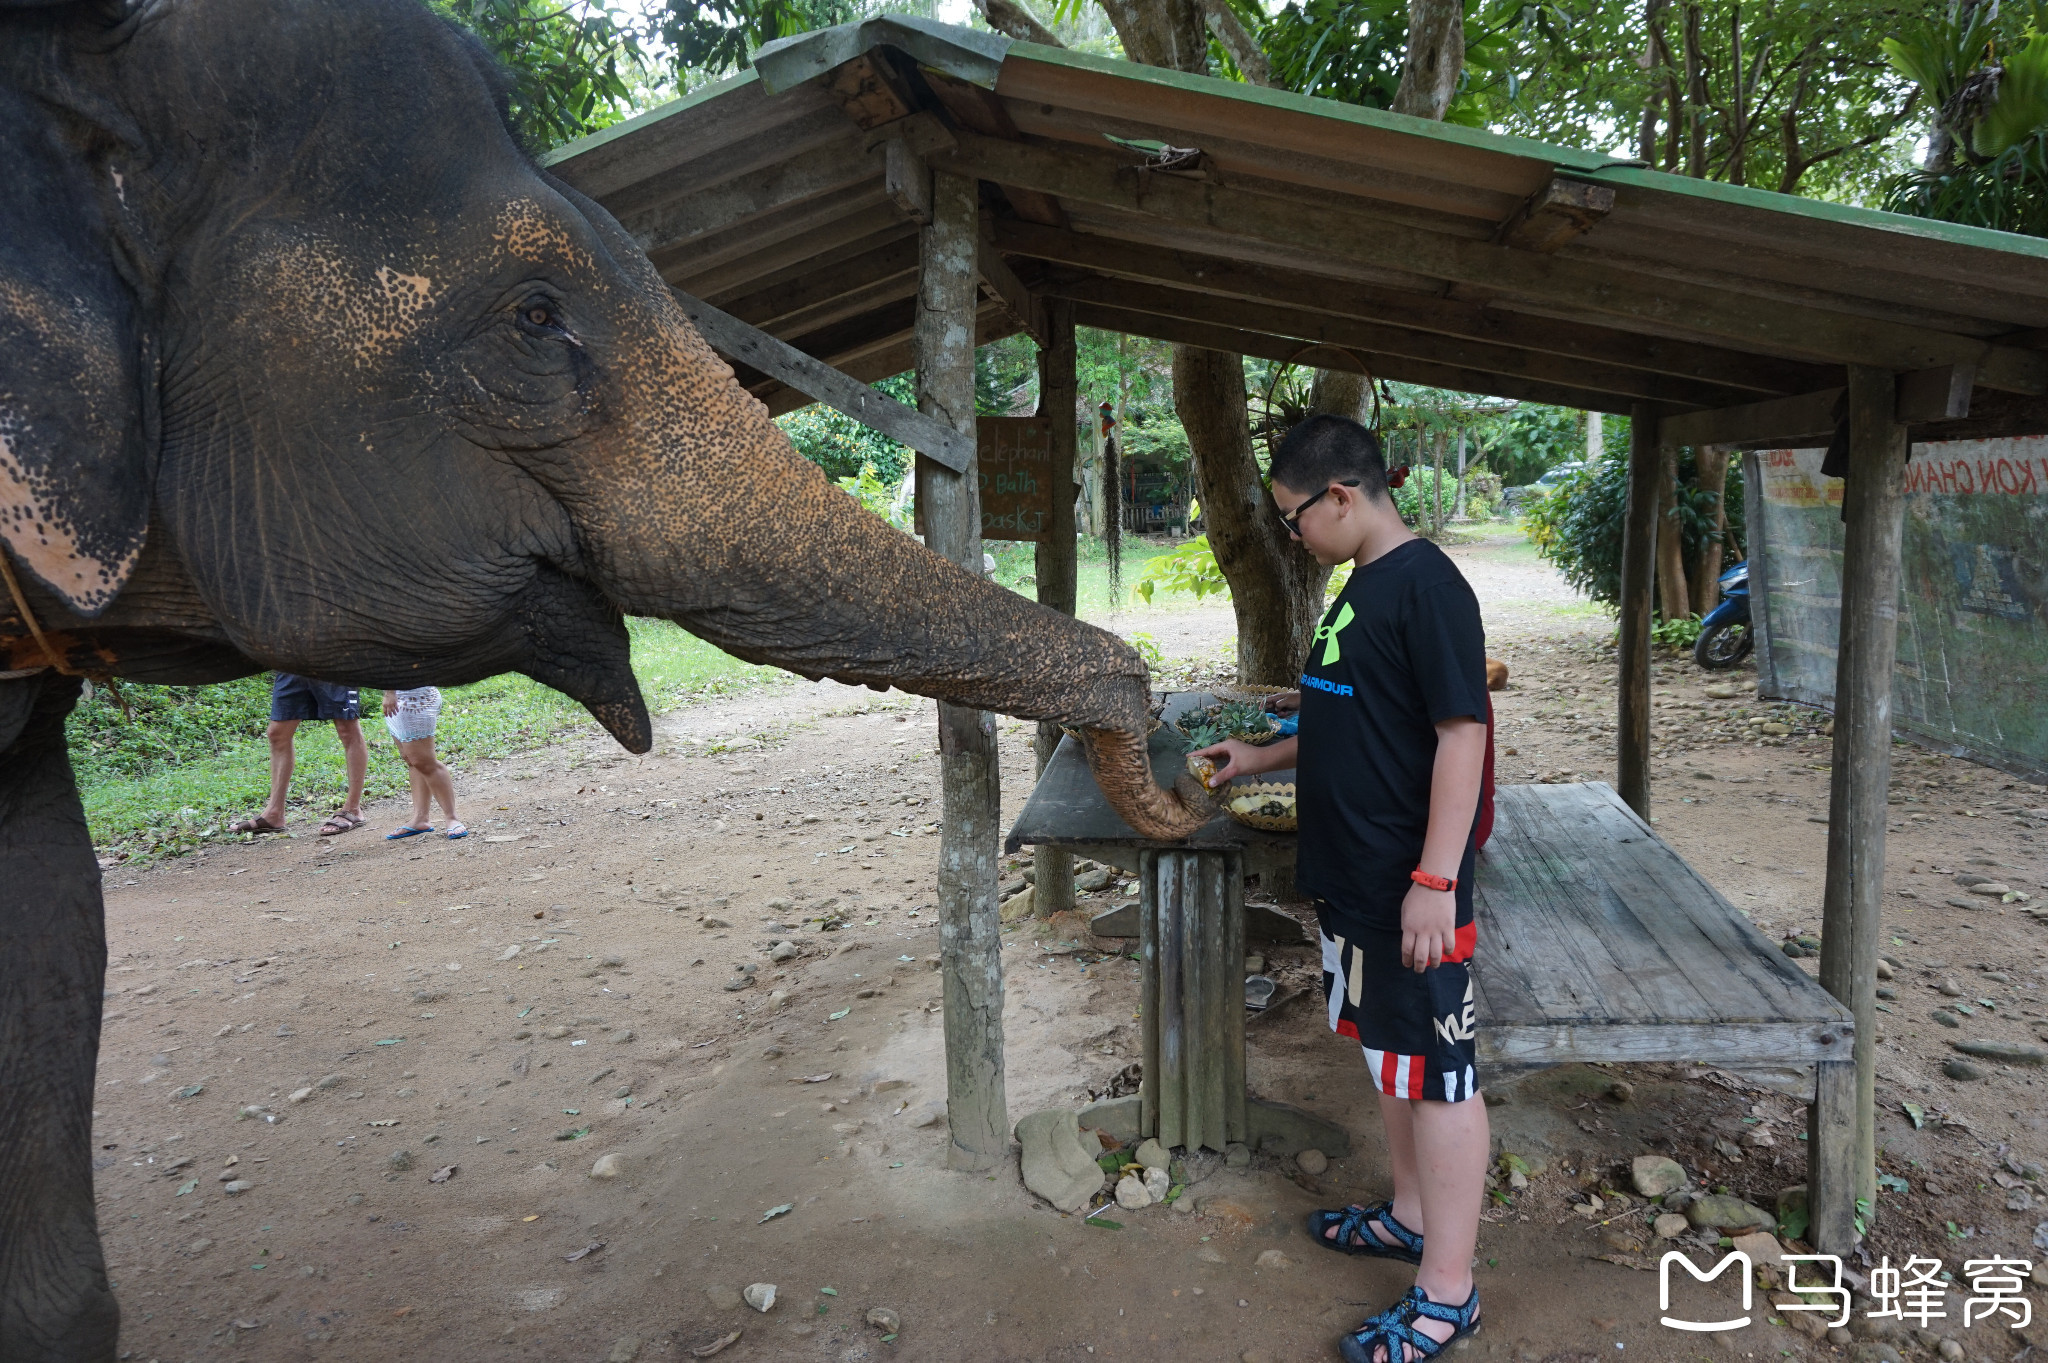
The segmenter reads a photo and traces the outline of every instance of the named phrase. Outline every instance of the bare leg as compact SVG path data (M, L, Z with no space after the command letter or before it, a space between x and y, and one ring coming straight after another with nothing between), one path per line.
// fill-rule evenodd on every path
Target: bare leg
M430 797L438 800L451 825L457 821L451 770L435 756L433 741L431 737L400 744L401 751L407 762L414 800L413 827L426 827L431 814Z
M273 826L282 827L285 821L285 808L294 766L294 738L299 720L270 721L266 732L270 747L271 783L270 797L261 814L262 819Z
M431 809L429 788L411 750L420 745L416 743L400 743L399 747L401 755L406 762L412 808L407 826L417 828L430 828Z
M1405 1127L1412 1190L1401 1188L1400 1155L1396 1155L1396 1216L1414 1229L1430 1226L1416 1282L1434 1303L1461 1307L1473 1293L1471 1265L1475 1251L1489 1150L1489 1123L1482 1096L1462 1102L1382 1099L1383 1111L1393 1106L1408 1109L1402 1122L1387 1112L1389 1146L1398 1151L1400 1143L1394 1132ZM1418 1317L1412 1328L1436 1339L1449 1338L1454 1327L1444 1322ZM1401 1210L1405 1197L1417 1210L1413 1222Z
M1382 1093L1379 1098L1394 1182L1393 1215L1404 1227L1418 1234L1426 1234L1419 1175L1416 1160L1416 1138L1411 1113L1413 1104L1407 1100L1393 1098ZM1367 1230L1385 1244L1397 1243L1378 1221L1367 1224ZM1334 1241L1340 1231L1334 1226L1324 1233L1324 1238ZM1365 1243L1355 1232L1351 1243Z
M359 720L335 720L334 726L345 757L347 791L342 813L360 818L360 806L367 773L368 755Z

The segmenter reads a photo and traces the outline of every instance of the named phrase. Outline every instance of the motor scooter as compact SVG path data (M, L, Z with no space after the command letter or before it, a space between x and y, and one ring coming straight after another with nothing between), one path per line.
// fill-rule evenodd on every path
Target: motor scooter
M1728 569L1718 579L1722 600L1703 620L1694 648L1696 664L1707 670L1725 670L1737 666L1751 654L1754 644L1751 616L1748 566L1745 560Z

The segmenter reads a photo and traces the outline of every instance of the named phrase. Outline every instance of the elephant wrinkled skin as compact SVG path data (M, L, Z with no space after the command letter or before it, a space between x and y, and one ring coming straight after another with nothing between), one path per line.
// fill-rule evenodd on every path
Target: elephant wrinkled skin
M99 881L62 742L79 672L190 684L272 667L371 686L451 685L514 669L572 695L629 749L651 746L651 722L629 666L624 614L661 616L748 660L1078 727L1104 788L1138 830L1164 838L1190 831L1209 811L1197 791L1157 789L1145 764L1146 667L1127 645L955 567L861 510L800 457L690 326L646 258L603 210L535 167L507 130L502 79L474 42L409 0L0 0L0 450L0 538L61 671L16 609L0 625L0 947L10 965L0 1002L0 1359L109 1360L119 1323L98 1246L87 1154L104 950Z

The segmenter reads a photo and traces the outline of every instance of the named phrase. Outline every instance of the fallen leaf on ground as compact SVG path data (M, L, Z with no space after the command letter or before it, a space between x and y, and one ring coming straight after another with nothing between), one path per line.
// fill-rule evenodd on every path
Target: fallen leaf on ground
M828 1015L828 1020L840 1020L848 1016L852 1010L848 1007Z
M708 1358L717 1354L741 1338L742 1330L736 1329L731 1332L705 1345L691 1350L691 1355L696 1358Z
M802 1080L803 1083L809 1084L820 1083L828 1081L835 1076L831 1073L826 1073L813 1076L805 1076Z
M770 1220L786 1214L793 1210L793 1204L786 1203L770 1208L764 1215L757 1224L763 1224Z
M565 1262L576 1262L604 1248L606 1243L601 1241L594 1241L584 1247L565 1256Z

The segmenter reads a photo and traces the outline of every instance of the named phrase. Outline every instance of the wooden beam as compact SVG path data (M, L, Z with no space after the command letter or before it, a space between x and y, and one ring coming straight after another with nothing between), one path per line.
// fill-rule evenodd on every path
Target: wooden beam
M1227 297L1268 302L1642 370L1773 395L1818 389L1840 380L1840 370L1649 335L1556 320L1423 293L1184 250L1163 248L1010 220L996 220L995 242L1006 253Z
M1006 1159L1010 1137L1004 1072L1003 979L997 874L1001 821L998 751L990 714L941 701L938 716L942 795L938 887L950 1167L979 1171ZM976 467L974 384L978 194L974 180L947 173L932 175L932 222L924 229L916 335L919 400L925 416L956 431L966 443L967 461L962 469L943 469L925 459L917 462L918 493L928 547L978 576L983 555Z
M1126 159L1065 147L1036 147L962 132L960 151L935 159L933 164L992 181L1261 241L1316 251L1372 267L1400 269L1536 300L1592 308L1609 315L1719 337L1743 349L1908 370L1953 363L1977 363L1986 386L2033 394L2048 393L2048 355L1849 313L1774 300L1768 301L1590 261L1539 255L1404 224L1326 203L1290 202L1169 175L1138 176Z
M1665 419L1660 438L1674 447L1716 444L1753 445L1770 442L1790 445L1831 439L1842 414L1845 389L1836 387L1779 399L1680 414ZM1895 420L1915 426L1964 419L1970 415L1975 370L1959 363L1898 376Z
M755 174L700 191L623 219L621 225L649 252L672 249L695 238L728 229L879 177L882 158L863 149L858 138L844 138L768 165Z
M1050 295L1252 330L1268 334L1454 366L1533 382L1554 383L1604 393L1621 403L1640 398L1687 406L1714 406L1736 395L1736 390L1658 374L1388 324L1333 316L1305 309L1255 303L1120 279L1098 278L1045 284L1044 291Z
M724 292L845 243L905 227L901 213L886 199L879 182L859 183L770 219L649 251L649 256L666 281L690 289L700 297Z
M834 367L868 384L915 369L915 346L912 332L907 330L900 335L866 342L848 358L834 362ZM771 415L782 415L810 404L811 398L772 379L762 379L758 384L742 381L767 407ZM1006 312L984 302L976 317L976 346L988 345L1018 333L1016 325Z
M1037 599L1041 604L1070 616L1077 610L1077 556L1074 485L1077 450L1077 356L1072 305L1056 298L1043 304L1046 328L1039 355L1040 391L1038 415L1052 419L1051 454L1052 509L1046 538L1034 546ZM1068 849L1042 846L1036 849L1033 901L1033 915L1041 920L1074 908L1073 855ZM1036 775L1042 777L1064 734L1057 721L1040 721L1035 737Z
M1613 187L1557 177L1525 202L1500 227L1494 238L1501 245L1543 254L1554 252L1595 226L1614 207L1615 195Z
M1298 362L1376 377L1485 395L1600 411L1626 412L1632 404L1613 395L1365 351L1313 344L1252 331L1103 305L1075 303L1075 319L1079 325L1285 362Z
M1646 823L1650 820L1651 684L1652 614L1659 486L1663 451L1659 434L1661 413L1652 404L1638 404L1631 413L1629 461L1620 586L1618 645L1617 793Z
M1030 334L1041 347L1047 345L1049 335L1043 302L1022 282L984 234L977 241L976 269L989 297L1013 315L1021 329Z
M875 286L907 281L909 293L915 290L918 244L914 233L854 257L822 264L821 269L728 298L707 300L731 314L764 329L787 335L854 315L866 305L853 306L851 300L865 298Z
M1843 502L1844 538L1834 703L1835 709L1820 982L1855 1014L1856 1133L1852 1187L1815 1189L1814 1242L1825 1253L1844 1253L1853 1246L1855 1204L1860 1198L1875 1216L1875 968L1881 949L1888 792L1892 742L1891 708L1897 645L1907 432L1896 416L1899 394L1894 374L1858 366L1849 371L1849 450Z
M959 473L972 467L974 442L971 432L963 441L956 430L933 420L799 350L679 290L672 290L691 322L715 350L733 360L743 362L827 404Z

